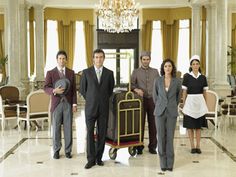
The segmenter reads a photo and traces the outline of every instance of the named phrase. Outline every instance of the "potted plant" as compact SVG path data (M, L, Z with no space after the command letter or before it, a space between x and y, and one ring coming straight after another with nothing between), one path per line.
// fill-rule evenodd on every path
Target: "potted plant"
M229 75L231 70L231 75L236 75L236 48L231 46L228 46L227 56L229 57L229 61L231 62L228 62L228 67Z
M0 73L2 76L1 82L5 80L6 76L6 71L5 66L8 60L8 55L7 55L4 57L0 58Z

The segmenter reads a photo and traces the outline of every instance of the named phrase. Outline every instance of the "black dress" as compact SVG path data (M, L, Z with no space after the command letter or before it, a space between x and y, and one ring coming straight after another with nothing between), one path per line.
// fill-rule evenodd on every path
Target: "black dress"
M185 106L190 108L188 109L193 109L195 108L197 112L199 112L200 117L196 116L199 114L197 113L196 112L195 116L191 116L187 113L185 113L183 121L183 127L190 129L199 129L202 127L208 127L206 118L204 113L201 114L201 111L205 112L204 111L206 110L202 110L206 104L204 99L200 99L200 100L204 100L202 102L200 101L198 102L192 103L192 101L194 102L194 99L189 99L191 96L195 98L197 97L201 97L203 98L203 93L204 89L207 89L207 81L205 76L200 74L200 72L197 78L193 76L193 73L188 73L184 75L184 76L182 85L183 89L187 89L187 96L185 104L187 105ZM196 107L192 106L195 105L196 105ZM188 102L187 100L188 98ZM199 106L199 110L198 108Z

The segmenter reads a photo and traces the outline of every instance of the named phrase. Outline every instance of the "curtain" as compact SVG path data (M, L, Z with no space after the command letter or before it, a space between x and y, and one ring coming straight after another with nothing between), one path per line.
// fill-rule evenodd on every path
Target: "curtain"
M202 37L201 44L201 61L200 66L203 74L205 74L206 68L206 20L202 20L202 35L201 39Z
M44 20L44 63L46 64L47 49L47 20Z
M192 44L192 34L191 36L192 32L192 21L193 20L189 19L189 55L191 58L192 52L191 53Z
M59 50L65 50L67 53L68 60L67 61L67 67L71 69L73 68L74 53L75 43L75 21L72 22L72 21L68 24L63 24L63 22L62 21L58 21L58 36L59 46Z
M164 59L168 58L172 59L175 64L176 64L177 60L178 51L178 47L179 29L179 20L174 20L174 23L172 24L167 24L166 21L162 21L161 24L162 35L163 45L163 57Z
M2 38L3 34L3 30L0 29L0 58L4 57L4 53L3 44L3 39Z
M30 75L33 75L34 73L34 62L35 64L34 57L34 21L30 20L29 23L29 32L30 38L29 36L30 40Z
M91 25L90 26L89 21L83 21L84 25L85 40L86 56L87 66L89 67L93 65L92 55L93 49L93 25Z
M233 26L231 38L231 44L233 49L235 50L236 48L236 24L234 28ZM236 67L235 66L236 64L232 64L231 67L231 73L236 73ZM233 61L233 58L231 58L231 61ZM236 58L236 56L233 57ZM236 62L235 60L234 62Z
M143 25L142 36L142 50L147 51L151 51L152 35L153 22L151 21L146 21L146 23L147 24Z

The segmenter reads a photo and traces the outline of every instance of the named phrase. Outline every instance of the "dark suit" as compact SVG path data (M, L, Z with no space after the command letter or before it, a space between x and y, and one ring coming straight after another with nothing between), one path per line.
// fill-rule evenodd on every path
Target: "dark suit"
M177 107L179 102L181 91L181 84L180 80L176 78L172 78L168 91L165 90L164 80L163 76L156 79L154 86L153 94L153 98L155 103L155 107L154 114L156 118L157 133L158 141L158 152L160 159L160 164L161 168L173 168L174 160L174 153L173 142L176 123L176 121L178 114Z
M87 131L87 156L88 162L92 162L99 161L102 159L105 143L105 139L107 128L108 117L109 107L109 98L112 94L114 86L114 79L113 72L104 67L103 68L101 78L99 83L96 75L94 66L84 70L81 78L80 85L80 92L83 96L86 101L85 106L85 111ZM97 143L95 149L94 133L94 129L96 120L97 122Z
M55 68L47 72L47 74L45 80L45 84L44 88L45 92L51 96L51 112L53 116L53 145L54 153L60 150L61 146L61 123L63 122L65 141L65 151L66 153L71 152L72 144L72 105L77 103L76 88L74 71L68 68L65 69L65 78L67 78L70 82L70 88L66 94L65 97L64 101L62 101L62 97L58 95L54 95L53 92L55 82L60 79L59 72L56 66Z

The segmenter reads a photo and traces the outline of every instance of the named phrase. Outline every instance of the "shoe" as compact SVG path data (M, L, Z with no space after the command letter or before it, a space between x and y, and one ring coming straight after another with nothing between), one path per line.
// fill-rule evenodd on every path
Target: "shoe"
M87 169L89 169L95 165L95 162L88 162L85 166L84 168Z
M172 171L173 171L173 168L168 168L165 170Z
M98 160L100 161L97 161L97 165L102 166L104 166L104 162L102 160Z
M54 153L53 158L55 159L59 159L60 157L59 152L58 151Z
M143 150L141 149L137 149L137 153L138 155L142 155L143 154Z
M161 168L162 171L166 171L168 169L164 168Z
M72 159L72 156L70 152L69 152L65 154L66 158L70 159L71 157Z
M152 154L157 154L157 151L154 149L149 149L149 152Z
M192 148L191 151L192 154L196 153L196 149L194 148Z
M200 149L201 148L196 148L195 151L196 149L196 153L201 154L202 153Z

